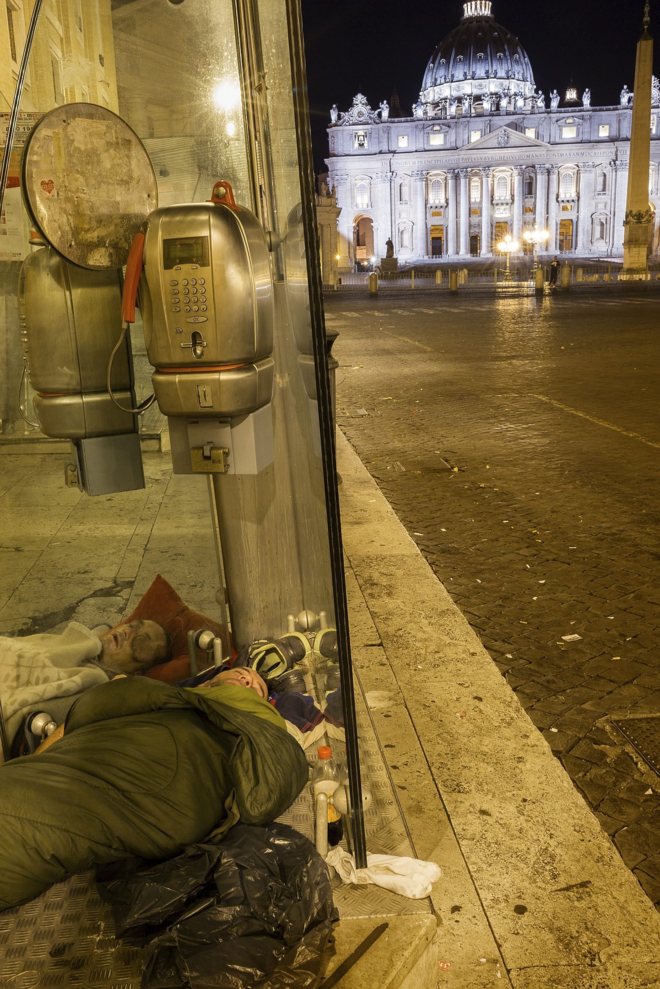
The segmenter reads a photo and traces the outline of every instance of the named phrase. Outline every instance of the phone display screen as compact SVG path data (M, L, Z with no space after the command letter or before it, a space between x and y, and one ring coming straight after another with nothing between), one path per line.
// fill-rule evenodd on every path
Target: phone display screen
M183 237L163 240L163 268L171 269L179 265L196 265L208 267L209 261L209 237Z

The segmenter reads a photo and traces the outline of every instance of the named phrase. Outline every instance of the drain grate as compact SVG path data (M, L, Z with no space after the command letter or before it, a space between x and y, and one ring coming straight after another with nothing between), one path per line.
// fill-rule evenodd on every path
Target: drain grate
M660 775L660 716L636 718L616 720L612 722L615 726L633 746L649 766L653 769L656 774Z

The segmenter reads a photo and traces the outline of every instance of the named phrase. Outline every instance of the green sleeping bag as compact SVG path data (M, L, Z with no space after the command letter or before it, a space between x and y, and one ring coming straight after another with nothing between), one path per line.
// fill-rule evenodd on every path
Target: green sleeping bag
M293 802L308 780L308 766L301 747L287 733L284 720L252 690L230 685L203 689L177 688L143 678L125 678L94 687L78 699L67 717L64 737L41 754L15 759L0 767L0 910L34 897L50 885L89 867L136 856L150 860L166 859L212 832L217 839L239 820L260 826L275 819Z

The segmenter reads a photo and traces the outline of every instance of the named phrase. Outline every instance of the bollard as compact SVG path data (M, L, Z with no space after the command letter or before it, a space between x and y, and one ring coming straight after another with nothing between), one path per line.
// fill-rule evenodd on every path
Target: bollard
M571 277L571 267L567 264L562 264L560 271L560 281L561 287L566 288L570 287Z
M542 266L538 266L535 271L535 292L544 292L544 271Z
M457 292L459 283L458 278L458 272L456 269L452 268L449 273L449 290L452 292Z
M415 286L415 272L413 268L411 271L411 289L414 290Z
M436 270L435 273L435 282L438 286L442 285L442 271L440 270Z
M584 278L584 275L583 270L581 267L577 267L576 270L576 276L575 278L576 282L582 282Z
M378 295L378 276L376 272L369 273L368 282L368 286L369 294L373 296Z

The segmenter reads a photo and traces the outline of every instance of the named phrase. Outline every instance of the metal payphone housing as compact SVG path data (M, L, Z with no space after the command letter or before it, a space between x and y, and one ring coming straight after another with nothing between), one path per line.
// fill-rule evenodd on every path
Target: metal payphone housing
M42 430L46 436L70 439L74 446L77 466L71 478L90 494L96 495L145 487L140 450L137 416L130 411L135 403L130 343L126 338L117 351L112 370L113 400L107 391L106 370L121 318L121 291L118 270L89 270L71 263L51 248L43 247L27 257L21 268L19 283L19 309L23 347L32 386L36 392L33 403Z
M169 418L174 469L178 472L257 473L272 461L273 451L270 408L274 376L273 345L274 301L269 253L263 231L255 215L240 207L214 203L198 203L160 208L150 215L144 245L144 271L141 284L141 304L148 357L155 369L152 380L160 411ZM227 451L227 455L216 459L198 452L215 448Z

